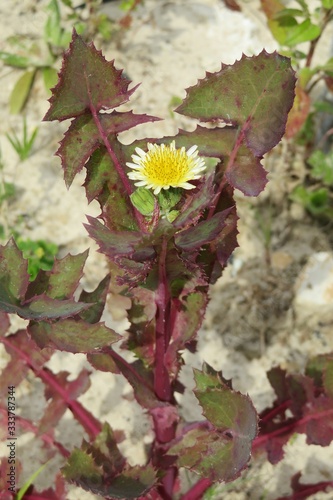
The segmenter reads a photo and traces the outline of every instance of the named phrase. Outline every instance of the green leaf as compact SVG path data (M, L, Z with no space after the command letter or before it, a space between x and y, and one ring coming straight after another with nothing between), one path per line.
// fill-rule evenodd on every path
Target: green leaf
M288 34L283 44L293 48L296 45L304 42L311 41L316 39L320 36L321 32L320 27L311 23L310 19L306 19L306 20L296 26L288 29Z
M290 197L291 199L300 203L313 215L329 215L331 212L329 208L329 196L328 189L324 187L312 191L308 190L305 186L297 186L291 194Z
M57 70L51 67L44 67L43 69L42 67L42 72L45 89L51 94L51 88L52 88L56 85L57 81Z
M15 114L19 113L24 107L29 96L36 72L36 70L30 70L32 71L27 71L19 78L14 87L11 93L9 101L10 113Z
M44 29L44 38L46 42L54 46L60 46L60 42L62 33L61 22L61 18L59 6L57 0L51 0L47 7L48 17Z
M329 186L333 186L333 151L326 154L320 150L315 150L308 159L308 163L313 167L311 172L314 177L322 180L325 185Z
M32 324L28 327L29 332L35 341L41 348L48 347L53 347L63 351L75 353L81 352L84 353L93 353L104 347L109 345L119 340L120 336L113 330L107 327L102 323L90 324L80 320L69 319L60 320L54 323L38 322L40 323Z
M52 268L55 256L58 251L58 247L56 244L42 240L38 240L36 241L28 239L23 239L19 237L17 241L18 248L23 252L23 257L28 260L28 272L30 276L30 281L34 281L38 273L41 269L45 271L49 270Z
M72 42L69 49L65 54L58 84L53 90L53 94L50 100L50 108L43 120L62 120L79 116L92 109L97 110L114 108L128 101L135 88L128 90L130 80L122 75L122 71L115 69L113 62L107 62L101 53L97 51L93 44L86 45L80 36L73 30Z
M29 488L34 482L35 480L40 474L49 462L46 462L34 472L20 489L15 497L15 500L23 500L25 494Z
M18 68L24 68L24 69L32 65L32 60L27 57L9 53L8 52L0 51L0 60L6 65Z
M69 254L60 260L55 260L52 270L49 276L49 281L46 293L50 298L59 299L72 298L75 291L79 285L79 281L83 275L83 270L85 262L88 256L88 250L80 254L74 256Z
M321 0L322 4L322 6L326 9L332 9L333 7L333 0Z
M100 132L90 113L86 113L81 116L73 120L65 136L61 142L58 150L56 154L60 157L64 168L66 185L70 186L75 176L85 165L87 160L102 143ZM131 112L126 112L120 113L115 111L109 114L101 114L99 118L101 124L106 135L116 134L142 123L159 120L157 118L146 115L135 114ZM115 169L115 166L110 166L108 170Z
M177 457L177 465L191 470L212 481L230 481L235 479L245 467L250 457L252 441L258 433L257 415L251 401L248 397L232 390L224 384L219 374L210 369L211 374L195 370L195 378L197 386L194 392L203 408L203 413L213 426L209 426L203 422L185 433L179 441L169 449L168 454Z
M288 58L281 56L276 53L268 54L264 51L257 56L250 57L244 56L232 66L222 64L222 69L215 73L208 73L204 79L198 81L197 85L187 89L187 95L181 106L176 111L182 114L205 121L222 121L226 123L239 126L239 142L243 136L246 144L256 156L261 156L277 144L284 133L288 113L293 103L294 95L295 77Z

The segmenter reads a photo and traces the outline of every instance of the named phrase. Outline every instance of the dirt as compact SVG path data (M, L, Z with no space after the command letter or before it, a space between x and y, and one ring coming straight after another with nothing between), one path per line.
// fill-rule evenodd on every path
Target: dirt
M182 378L189 388L193 387L192 366L200 368L203 360L232 380L236 389L249 394L259 412L272 402L273 396L265 372L276 364L293 371L302 371L308 358L316 354L333 351L333 308L332 295L318 302L316 285L311 296L304 299L302 286L319 254L329 262L332 258L332 225L315 222L299 205L290 201L289 195L294 186L305 178L306 170L301 151L295 151L285 142L265 160L271 183L256 201L237 194L240 223L239 245L223 276L210 292L211 300L200 335L197 354L184 353L188 365L182 371ZM257 54L264 48L271 53L276 47L256 2L241 2L243 12L228 10L221 0L146 0L133 15L132 25L103 47L104 56L115 61L135 83L142 82L130 104L136 112L152 114L164 118L163 122L144 125L122 136L127 143L135 138L175 134L178 128L194 127L186 119L171 112L171 102L185 96L184 89L192 85L208 71L218 71L222 62L232 64L243 52L249 55ZM2 207L1 222L28 238L50 240L60 245L62 255L82 251L91 244L82 225L86 214L98 215L97 204L88 205L81 187L84 177L79 175L68 192L63 182L59 159L53 157L64 126L40 122L48 107L47 97L41 81L37 80L26 110L28 128L40 127L32 157L20 163L4 135L12 129L22 130L21 116L8 116L8 100L19 71L0 67L0 137L5 181L15 183L17 196ZM325 448L306 445L304 436L300 436L286 445L286 458L274 468L264 460L253 461L249 470L235 484L218 487L212 498L219 500L274 499L289 493L289 478L300 469L308 481L333 480L333 446ZM92 387L79 399L95 415L126 434L120 447L131 463L145 463L145 448L152 439L148 419L133 399L131 387L118 376L96 372L92 376ZM11 0L0 5L2 24L0 50L8 50L7 36L17 34L40 36L46 17L44 0ZM42 385L30 375L18 389L17 397L20 415L39 420L46 402ZM30 432L19 439L18 448L23 465L20 485L36 470L46 455L40 441ZM93 245L87 263L83 285L93 288L107 272L106 262ZM67 447L80 446L83 432L67 411L55 437ZM92 369L83 356L62 353L54 356L48 366L57 372L66 367L74 376L85 366ZM125 305L118 297L111 297L103 319L122 333L126 328ZM182 414L188 420L202 418L200 408L189 390L180 399ZM50 486L62 460L55 456L37 481L39 488ZM72 487L68 496L69 500L99 498ZM116 18L120 11L113 2L103 7L104 11ZM311 495L310 500L332 498L332 493ZM1 349L0 366L4 366L8 355ZM326 290L333 285L324 279ZM0 454L7 454L1 445ZM189 478L184 474L184 485Z

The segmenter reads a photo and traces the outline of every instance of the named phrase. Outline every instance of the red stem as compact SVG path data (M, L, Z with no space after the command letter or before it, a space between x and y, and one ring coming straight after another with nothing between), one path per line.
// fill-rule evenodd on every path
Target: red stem
M201 500L204 492L213 484L210 480L206 478L202 478L188 490L188 492L184 494L181 498L181 500Z
M41 368L36 367L27 354L9 341L7 337L3 337L1 341L15 351L26 363L35 374L37 376L42 379L45 384L53 388L61 397L65 401L67 406L72 412L74 416L81 424L92 439L95 439L102 429L100 422L77 401L70 398L66 391L58 381L56 376L49 370L43 367Z
M44 433L38 436L46 443L57 448L61 455L62 455L66 458L70 457L70 452L60 443L55 440L49 433ZM35 426L32 422L25 418L19 415L16 415L15 418L18 423L26 430L32 432L37 436L39 434L39 430L37 426ZM0 411L6 418L7 414L7 410L3 408L0 408Z
M159 399L163 401L171 401L172 393L169 375L165 365L165 353L168 346L167 338L168 338L169 317L170 295L168 287L166 272L167 239L163 238L159 262L159 269L158 271L159 277L155 300L157 308L156 319L155 373L154 378L154 386L155 392Z

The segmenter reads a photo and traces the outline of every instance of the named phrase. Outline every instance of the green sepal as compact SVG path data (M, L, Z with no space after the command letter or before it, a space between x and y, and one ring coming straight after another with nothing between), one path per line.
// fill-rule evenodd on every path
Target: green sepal
M142 187L138 187L130 196L130 198L133 205L141 214L145 216L149 216L153 214L155 203L155 198L151 191Z

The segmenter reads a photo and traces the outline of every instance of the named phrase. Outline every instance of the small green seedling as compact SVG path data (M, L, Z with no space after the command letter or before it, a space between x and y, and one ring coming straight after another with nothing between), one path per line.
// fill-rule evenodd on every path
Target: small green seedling
M12 134L8 133L5 135L18 155L21 161L25 161L32 153L33 146L37 136L38 132L38 127L34 128L29 138L28 134L26 117L23 118L23 126L22 137L20 138L16 132L12 130Z

